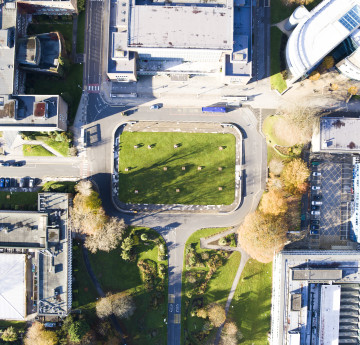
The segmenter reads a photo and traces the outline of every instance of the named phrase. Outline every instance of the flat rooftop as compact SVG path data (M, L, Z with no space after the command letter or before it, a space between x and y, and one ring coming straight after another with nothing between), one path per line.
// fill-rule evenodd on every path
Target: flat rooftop
M335 280L342 279L342 270L340 269L293 269L293 275L292 279L295 280Z
M335 151L343 152L341 151L352 152L360 152L360 118L328 117L322 117L320 120L320 149L326 151Z
M130 10L130 19L128 35L128 44L130 47L167 48L182 48L205 49L227 50L231 51L233 47L233 9L226 7L217 7L177 6L162 6L149 5L145 6L132 6Z
M26 254L0 254L0 319L15 320L24 320L26 313L25 288L25 266Z

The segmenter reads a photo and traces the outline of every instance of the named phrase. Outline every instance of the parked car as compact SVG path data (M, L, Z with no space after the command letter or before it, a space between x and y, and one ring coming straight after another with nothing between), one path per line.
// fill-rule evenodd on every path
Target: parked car
M320 209L320 207L316 205L312 205L311 208L312 211L315 211Z
M312 188L310 189L315 190L320 190L320 186L312 186Z
M34 186L34 180L35 179L31 178L29 180L29 188L33 188Z
M23 178L21 178L19 183L19 187L22 188L25 186L25 179Z
M314 205L322 205L322 201L312 201L311 204Z
M311 230L319 230L319 226L317 225L312 225L311 228Z
M11 187L10 186L10 178L5 178L5 188Z
M45 328L55 328L56 327L56 323L52 322L45 322L44 324Z
M315 215L316 216L320 215L320 211L314 210L312 212L311 210L311 215Z
M321 173L319 172L313 172L313 176L317 177L315 176L321 176Z
M321 162L315 160L311 162L311 165L314 166L318 166L320 163Z
M0 178L0 188L4 188L5 179L4 178Z
M2 166L7 167L11 165L10 162L5 162L1 163Z
M159 104L154 104L150 106L150 108L151 110L156 109L160 109L161 107L161 105Z
M322 199L322 195L320 194L316 194L318 195L314 195L313 198L315 200L321 200Z
M17 161L19 162L14 162L13 165L15 167L20 167L24 165L25 165L25 161Z
M317 230L311 230L310 233L312 235L318 235L319 233L319 231Z
M311 225L319 225L320 223L320 221L318 220L311 220Z

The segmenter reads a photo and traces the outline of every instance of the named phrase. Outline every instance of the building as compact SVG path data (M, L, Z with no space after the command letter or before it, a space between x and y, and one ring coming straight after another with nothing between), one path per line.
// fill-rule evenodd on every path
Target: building
M358 344L359 338L359 331L360 312L359 308L360 286L360 252L354 251L284 251L276 256L273 265L273 286L271 332L270 345L329 345Z
M59 57L63 54L61 37L55 32L26 37L26 29L30 15L46 14L69 15L76 12L76 0L54 1L11 1L5 0L0 3L0 131L7 131L13 130L20 131L38 130L43 131L66 130L67 126L67 106L62 98L57 95L50 96L24 95L25 70L48 73L52 74L57 73L59 66ZM32 111L38 106L35 104L42 101L56 103L57 111L50 111L51 115L47 118L46 111L43 117ZM26 109L22 105L26 105Z
M324 0L310 12L304 7L298 8L289 19L285 28L293 30L288 40L286 48L286 61L291 74L291 81L293 82L311 73L323 59L327 55L347 38L351 38L354 47L358 50L359 44L360 8L360 0ZM357 74L360 75L360 65L357 58L359 52L347 58L336 66L351 78L358 78ZM355 65L358 70L353 73L350 68L355 69Z
M68 195L57 193L39 193L38 198L38 211L0 211L0 319L24 320L28 317L40 316L51 317L55 316L63 317L67 315L71 309L72 299L72 277L71 260L72 256L71 231L68 227Z
M139 0L119 0L109 2L110 22L108 76L111 81L118 82L129 82L137 80L137 75L170 75L175 80L186 80L189 76L196 75L220 76L225 82L234 83L247 83L251 76L251 0L235 0L218 1L214 3L184 3L150 2Z

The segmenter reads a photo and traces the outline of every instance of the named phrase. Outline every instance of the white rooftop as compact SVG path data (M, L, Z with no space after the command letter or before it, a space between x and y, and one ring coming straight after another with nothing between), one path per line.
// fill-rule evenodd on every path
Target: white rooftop
M318 63L331 51L349 36L359 26L357 13L359 9L355 6L360 6L360 0L324 0L303 18L291 34L288 41L286 49L286 56L287 62L294 79L298 79Z
M232 7L207 7L185 6L156 6L152 5L144 6L136 5L131 7L129 28L128 35L128 45L133 47L170 48L188 48L205 49L232 50L233 44L233 11Z
M25 317L25 310L26 306L25 299L25 254L0 254L0 319L23 320Z
M340 285L323 285L321 288L321 302L320 319L319 340L321 345L338 345L339 341L339 329L340 307L340 301L341 289Z

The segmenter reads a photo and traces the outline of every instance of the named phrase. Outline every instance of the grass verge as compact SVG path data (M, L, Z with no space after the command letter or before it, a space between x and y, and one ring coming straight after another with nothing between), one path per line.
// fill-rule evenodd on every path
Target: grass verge
M182 321L181 344L199 344L203 341L211 339L216 332L216 329L211 329L203 333L207 320L196 316L196 310L200 307L205 307L212 303L217 303L225 306L226 301L242 256L237 252L231 254L217 251L200 248L200 238L214 235L225 230L227 228L212 228L208 229L201 229L190 236L186 243L183 267L182 284L182 300L181 317ZM222 257L222 263L208 281L205 291L199 294L199 287L205 282L205 278L209 271L209 267L205 264L210 261L216 255ZM187 259L187 251L190 246L194 248L197 259L195 265L189 268L189 256Z
M167 341L167 327L163 320L167 317L167 277L161 286L159 283L153 290L146 290L137 263L141 260L150 260L156 263L158 269L160 264L166 266L167 273L167 261L158 261L158 245L155 241L165 244L164 240L154 230L143 228L129 228L127 233L131 233L134 241L136 254L136 260L132 262L127 262L121 259L121 249L118 248L108 253L100 252L90 255L90 260L92 267L102 286L105 292L115 292L125 291L133 295L136 305L136 309L134 314L129 320L121 320L122 325L130 337L132 344L141 345L154 344L165 345ZM145 242L139 239L142 233L146 233L151 240Z
M235 321L243 337L241 341L241 345L260 345L267 344L268 333L270 329L271 299L272 285L272 263L266 264L262 264L251 258L247 263L242 273L240 281L237 287L227 317Z
M19 332L25 331L26 326L26 322L24 321L16 321L4 320L0 320L0 330L4 330L9 327L11 326L13 327ZM6 344L11 344L9 343L3 343Z
M235 137L229 134L177 133L125 132L120 137L121 143L119 165L119 197L121 201L129 203L176 204L191 204L212 205L231 204L234 200L235 189L234 185L235 173ZM138 194L135 194L134 190L138 190ZM173 147L178 144L178 148ZM149 144L152 148L148 149ZM134 148L136 144L138 148Z
M26 156L54 156L54 154L49 151L42 146L40 145L34 145L24 144L23 147L23 155Z
M37 210L37 202L38 196L37 198L38 192L8 192L0 191L0 209L5 210Z
M85 11L83 11L79 13L78 18L77 37L76 48L76 52L81 54L84 53L84 45L85 25Z
M273 115L275 116L269 116L264 120L262 129L263 133L273 146L274 145L287 146L291 146L291 144L289 143L284 139L276 136L274 131L274 127L275 123L281 118L277 115Z
M271 38L270 59L270 74L271 74L270 78L271 88L277 90L280 94L287 89L287 85L285 79L284 81L283 75L281 69L281 51L280 53L281 45L281 40L283 33L276 27L271 27L271 31L270 34Z

